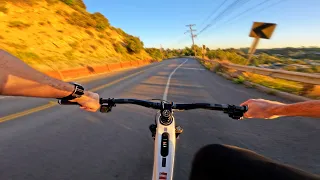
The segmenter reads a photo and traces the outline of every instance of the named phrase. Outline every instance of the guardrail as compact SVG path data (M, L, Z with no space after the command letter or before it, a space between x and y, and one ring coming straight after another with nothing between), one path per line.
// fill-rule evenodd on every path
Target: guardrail
M220 62L216 60L205 60L203 61L208 61L220 64L222 67L235 69L236 70L244 72L250 72L256 74L268 76L275 78L278 78L293 81L309 84L316 85L320 85L320 75L296 72L281 70L262 68L249 66L245 66L231 63L224 62Z
M251 66L247 66L235 64L223 61L213 60L208 60L197 58L197 59L215 64L214 68L219 68L219 67L227 69L232 69L237 71L234 73L229 74L228 76L234 77L238 77L240 75L244 72L248 72L261 75L268 76L272 78L277 78L301 83L303 86L303 88L299 95L310 95L314 97L318 97L320 96L319 91L320 93L320 75L318 74L312 74L289 71L272 69L271 69L255 67Z
M268 76L275 78L279 78L288 80L293 81L310 84L317 85L319 85L320 83L320 75L311 74L305 73L296 72L281 70L270 69L254 67L238 65L236 64L226 63L222 63L221 65L227 68L231 68L240 71L250 72L253 73Z

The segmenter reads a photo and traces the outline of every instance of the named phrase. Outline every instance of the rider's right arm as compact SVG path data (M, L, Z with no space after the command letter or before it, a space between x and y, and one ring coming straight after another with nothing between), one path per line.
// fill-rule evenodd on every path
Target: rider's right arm
M274 101L272 101L261 99L251 99L241 104L242 105L247 105L249 110L244 114L245 119L246 118L255 118L272 119L284 116L296 116L311 117L320 118L320 100L313 100L302 102L291 104L286 104Z
M310 100L312 101L299 102L301 103L288 104L281 106L277 109L274 110L275 114L278 114L284 116L298 116L311 117L320 118L320 100Z

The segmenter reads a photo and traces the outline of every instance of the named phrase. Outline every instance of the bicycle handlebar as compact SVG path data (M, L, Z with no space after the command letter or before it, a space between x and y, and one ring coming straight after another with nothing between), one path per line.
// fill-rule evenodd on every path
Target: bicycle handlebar
M172 105L172 109L183 110L199 109L203 109L221 111L228 114L230 118L236 119L240 119L243 115L248 109L248 107L246 106L238 106L226 104L217 104L201 103L181 104L177 104L171 103ZM133 104L155 109L161 109L162 107L162 103L143 100L135 99L102 99L101 97L100 101L101 107L100 112L105 113L110 112L112 108L113 107L117 104ZM64 105L79 105L78 103L65 100L61 99L60 101L59 99L59 104Z

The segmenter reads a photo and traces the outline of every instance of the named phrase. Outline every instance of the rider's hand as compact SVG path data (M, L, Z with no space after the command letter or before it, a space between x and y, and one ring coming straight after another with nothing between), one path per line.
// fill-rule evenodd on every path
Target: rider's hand
M96 93L85 91L85 94L80 97L70 101L73 102L77 102L81 107L79 108L86 110L86 111L95 112L100 108L100 104L99 101L100 99L98 94Z
M277 115L276 110L280 107L286 105L284 104L279 102L266 100L262 99L251 99L247 101L242 103L241 106L246 105L248 106L248 111L244 114L244 118L255 118L272 119L282 116L278 114Z

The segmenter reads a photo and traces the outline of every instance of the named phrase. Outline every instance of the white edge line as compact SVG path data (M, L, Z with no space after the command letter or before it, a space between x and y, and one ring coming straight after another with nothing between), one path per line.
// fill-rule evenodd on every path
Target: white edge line
M176 72L177 68L178 69L184 64L188 61L188 59L186 60L173 70L169 76L167 82L166 86L163 96L163 98L161 99L166 100L167 100L167 97L169 88L172 75Z

